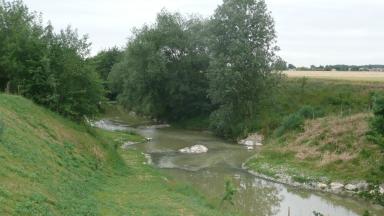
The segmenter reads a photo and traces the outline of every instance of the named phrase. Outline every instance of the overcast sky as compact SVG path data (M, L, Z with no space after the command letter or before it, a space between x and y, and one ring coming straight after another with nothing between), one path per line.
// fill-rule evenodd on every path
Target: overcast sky
M278 44L282 50L278 53L286 60L298 66L304 66L324 64L384 64L384 0L266 0L270 10L275 20L278 34ZM64 28L68 25L78 28L80 34L88 34L92 43L92 53L113 46L124 46L133 27L141 27L144 23L151 24L155 19L156 15L162 8L166 8L170 11L186 14L199 14L205 17L212 15L217 5L221 4L223 0L60 0L24 0L31 10L42 12L44 21L50 20L56 29Z

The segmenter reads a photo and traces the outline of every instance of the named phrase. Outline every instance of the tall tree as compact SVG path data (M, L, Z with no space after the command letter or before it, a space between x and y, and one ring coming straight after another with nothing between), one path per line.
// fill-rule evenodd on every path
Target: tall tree
M103 98L103 89L98 75L92 67L86 62L86 58L89 54L89 44L86 37L80 37L75 30L68 28L62 31L58 34L53 32L53 28L49 23L46 27L42 23L42 19L40 14L30 12L26 6L20 1L14 1L10 2L2 1L0 3L0 86L1 90L6 89L13 93L17 93L27 97L62 114L76 119L80 119L85 115L93 115L97 113L98 109L98 104Z
M206 46L200 36L202 27L205 23L199 19L194 19L186 20L179 14L173 14L163 11L157 17L156 23L152 26L146 26L134 32L136 36L129 42L123 61L115 65L110 75L113 90L120 91L119 100L129 108L143 114L162 119L169 119L173 120L196 115L206 112L209 107L209 101L206 95L208 84L206 73L209 63L209 59Z
M211 22L211 29L212 37L211 44L212 60L209 72L209 79L210 83L209 96L217 108L211 116L211 122L213 130L218 134L227 137L234 137L244 134L253 130L257 127L257 117L259 110L263 107L263 103L269 96L273 87L278 80L278 74L273 73L273 64L277 58L275 54L276 49L275 42L276 35L274 28L274 22L263 0L224 0L224 3L216 10Z

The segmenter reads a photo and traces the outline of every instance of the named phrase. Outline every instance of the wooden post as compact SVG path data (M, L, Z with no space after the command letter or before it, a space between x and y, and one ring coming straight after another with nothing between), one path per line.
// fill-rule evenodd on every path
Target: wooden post
M290 207L288 207L288 216L290 216Z

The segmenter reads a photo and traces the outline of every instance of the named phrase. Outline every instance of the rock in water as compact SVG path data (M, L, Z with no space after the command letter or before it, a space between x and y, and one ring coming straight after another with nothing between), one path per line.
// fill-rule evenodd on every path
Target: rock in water
M246 146L246 149L249 150L254 150L254 147L252 146Z
M357 190L357 186L353 184L348 184L344 186L345 189L349 191L353 191Z
M139 143L135 142L127 141L129 142L125 142L121 147L123 149L127 149L131 146Z
M384 193L384 185L381 185L379 188L379 193L383 195Z
M361 191L367 191L369 187L369 184L365 181L361 181L356 184L358 190Z
M251 146L260 146L264 145L262 144L264 137L261 135L257 133L253 133L255 134L250 134L247 138L239 141L238 143L242 145Z
M342 183L334 182L330 184L330 186L333 192L334 191L339 191L343 189L344 185Z
M318 183L317 186L318 188L323 190L327 188L329 186L327 184L323 183Z
M183 153L194 154L200 154L208 152L208 148L206 146L200 145L195 145L193 146L184 148L179 150L179 152Z

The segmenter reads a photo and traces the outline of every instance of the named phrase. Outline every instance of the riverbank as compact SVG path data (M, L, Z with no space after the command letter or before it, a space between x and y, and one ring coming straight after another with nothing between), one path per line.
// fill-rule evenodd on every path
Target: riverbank
M0 204L0 215L122 215L126 214L141 215L222 215L199 194L189 187L178 183L171 178L167 177L147 164L144 156L139 151L131 150L126 151L120 148L124 142L141 142L143 138L135 134L127 132L108 132L70 121L21 97L0 94L0 117L1 121L0 142Z
M322 118L311 120L307 120L303 129L289 132L279 137L273 137L266 141L265 146L253 157L248 160L242 167L246 169L251 173L257 176L297 187L353 196L364 196L384 206L384 190L383 186L384 172L384 154L382 149L377 145L368 141L365 135L368 131L368 119L371 115L367 113L360 113L349 116L329 116Z

